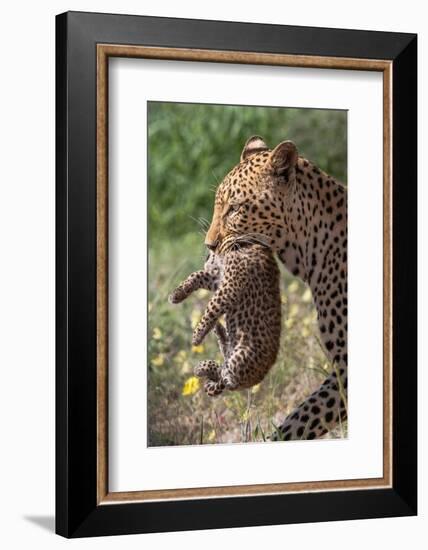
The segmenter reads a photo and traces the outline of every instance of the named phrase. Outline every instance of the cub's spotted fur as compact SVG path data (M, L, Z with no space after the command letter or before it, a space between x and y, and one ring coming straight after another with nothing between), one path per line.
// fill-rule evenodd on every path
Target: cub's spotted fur
M279 270L272 252L264 246L235 238L230 244L227 240L216 254L210 252L203 270L192 273L170 296L170 302L175 303L181 302L197 289L203 288L214 292L200 321L193 334L193 344L198 346L212 329L215 331L224 360L223 366L212 360L205 360L200 362L195 369L195 375L205 379L204 388L209 396L221 394L224 389L233 390L248 388L261 382L274 363L278 354L281 325L281 308L279 284ZM224 314L226 329L218 320Z

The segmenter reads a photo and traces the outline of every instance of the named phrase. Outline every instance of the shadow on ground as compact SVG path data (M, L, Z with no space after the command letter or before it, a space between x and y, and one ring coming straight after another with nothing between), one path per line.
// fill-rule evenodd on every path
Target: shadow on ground
M54 516L34 516L30 515L28 516L24 516L24 519L38 526L43 529L53 533L55 530L55 520Z

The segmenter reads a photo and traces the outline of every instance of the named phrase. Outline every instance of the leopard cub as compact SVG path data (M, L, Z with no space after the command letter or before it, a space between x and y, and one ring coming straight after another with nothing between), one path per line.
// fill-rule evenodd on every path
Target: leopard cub
M236 243L221 252L209 254L203 270L192 273L173 292L168 299L172 303L180 303L196 290L203 288L214 292L199 323L194 330L192 344L199 345L208 333L214 329L225 362L221 365L211 359L199 362L194 371L196 376L205 379L204 388L207 394L211 396L221 394L224 389L237 390L251 387L261 382L274 363L278 354L281 326L281 306L279 282L279 270L272 251L263 245L251 243ZM225 328L218 320L225 314Z

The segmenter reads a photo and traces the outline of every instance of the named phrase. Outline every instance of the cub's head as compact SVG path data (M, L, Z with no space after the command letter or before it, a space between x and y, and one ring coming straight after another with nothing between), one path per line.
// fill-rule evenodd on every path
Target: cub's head
M275 251L275 237L277 229L283 222L284 216L284 203L287 193L295 182L295 171L298 155L296 147L291 141L283 141L271 151L260 136L253 136L247 141L241 154L240 163L233 168L226 176L217 189L213 215L211 225L206 235L205 244L209 249L214 250L225 238L240 237L269 244Z
M204 266L204 270L209 273L213 276L219 276L221 270L223 266L223 262L221 256L211 251L207 255Z

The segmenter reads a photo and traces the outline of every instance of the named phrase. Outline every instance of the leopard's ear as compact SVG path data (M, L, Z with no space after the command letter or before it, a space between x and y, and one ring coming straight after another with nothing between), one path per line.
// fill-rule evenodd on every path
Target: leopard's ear
M285 175L290 169L294 168L297 162L298 156L298 152L296 147L294 143L290 141L284 141L275 147L271 154L271 164L274 171L276 175Z
M251 136L247 141L245 145L241 154L241 159L240 157L241 162L245 160L250 156L257 153L268 150L267 146L263 139L259 136Z

